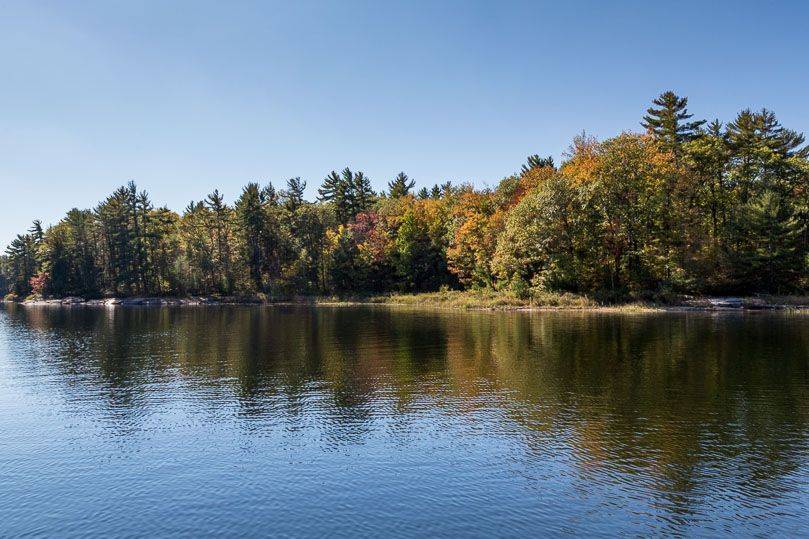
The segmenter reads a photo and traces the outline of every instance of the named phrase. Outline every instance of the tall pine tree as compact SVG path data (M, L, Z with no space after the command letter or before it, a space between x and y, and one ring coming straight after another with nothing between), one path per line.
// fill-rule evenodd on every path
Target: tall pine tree
M389 196L392 198L398 198L407 195L415 185L415 181L409 178L404 172L400 172L392 181L388 183L389 191Z
M705 120L688 121L693 115L688 113L687 108L688 98L678 96L672 91L666 91L652 102L659 108L652 107L648 108L641 124L648 132L663 142L667 148L678 153L682 144L691 140L698 136L700 127L704 124Z

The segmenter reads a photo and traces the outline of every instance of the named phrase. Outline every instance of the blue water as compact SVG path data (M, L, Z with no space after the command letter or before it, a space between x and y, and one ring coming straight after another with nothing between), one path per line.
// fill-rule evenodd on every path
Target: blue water
M0 535L65 537L244 536L520 537L546 535L682 534L692 536L804 535L809 527L809 315L632 315L541 313L440 313L380 307L334 308L278 307L73 308L5 306L0 313Z

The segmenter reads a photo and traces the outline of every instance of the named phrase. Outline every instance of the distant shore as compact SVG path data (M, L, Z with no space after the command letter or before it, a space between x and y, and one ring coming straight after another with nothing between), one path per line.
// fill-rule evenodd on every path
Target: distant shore
M403 306L457 310L510 311L559 310L635 312L674 311L720 311L809 310L809 296L776 296L762 295L751 297L687 297L668 302L631 301L611 303L600 303L588 297L574 294L547 294L537 298L522 299L508 293L488 291L442 291L414 294L398 294L352 297L301 296L274 298L262 295L250 296L127 297L95 298L70 297L60 298L32 298L12 302L33 306L93 306L97 307L160 306L262 305L325 305L330 306L375 305Z

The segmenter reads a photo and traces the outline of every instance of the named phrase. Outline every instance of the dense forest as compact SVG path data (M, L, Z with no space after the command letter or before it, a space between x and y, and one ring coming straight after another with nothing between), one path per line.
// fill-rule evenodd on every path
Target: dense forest
M181 214L152 204L148 194L131 182L119 188L92 209L73 209L59 222L45 230L39 221L14 239L0 260L0 288L18 299L29 296L260 295L275 296L431 291L442 287L505 289L525 299L539 292L570 291L614 300L687 293L702 294L797 293L809 288L809 150L801 133L782 127L771 110L743 110L730 122L694 120L687 110L687 99L667 91L654 100L641 122L642 132L625 132L602 142L583 134L574 140L559 166L550 157L530 156L519 172L502 179L496 187L483 189L448 182L415 190L415 182L402 172L389 182L387 192L375 193L370 179L360 171L331 172L323 181L316 201L304 200L305 181L290 178L282 190L249 182L232 205L217 191L189 204Z

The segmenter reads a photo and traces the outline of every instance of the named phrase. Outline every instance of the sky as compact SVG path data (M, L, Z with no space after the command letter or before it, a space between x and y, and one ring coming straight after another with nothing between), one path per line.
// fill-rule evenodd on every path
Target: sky
M789 129L809 131L809 2L684 2L332 1L30 1L0 2L0 250L35 218L54 225L71 207L90 208L129 179L150 192L154 203L179 210L217 188L232 202L247 181L272 182L277 188L294 175L307 181L310 200L326 173L346 167L364 171L379 190L401 170L416 180L418 187L450 180L491 186L518 169L528 154L552 155L559 161L574 136L584 131L599 138L639 128L640 119L654 97L669 88L689 98L689 109L697 117L730 121L740 109L769 107Z

